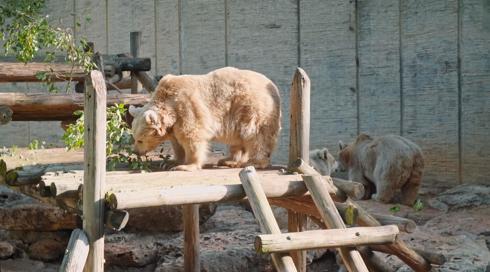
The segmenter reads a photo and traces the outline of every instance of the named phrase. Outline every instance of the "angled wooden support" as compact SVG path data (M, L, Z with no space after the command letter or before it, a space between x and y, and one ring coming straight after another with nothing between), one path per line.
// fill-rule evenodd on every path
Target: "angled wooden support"
M82 272L85 265L86 261L89 251L89 244L87 236L83 230L79 229L74 229L70 237L67 248L65 252L63 260L61 265L59 269L60 272Z
M140 52L141 36L141 32L130 32L130 52L133 58L135 58L139 56ZM142 88L142 85L138 80L135 73L131 71L131 81L132 83L131 88L131 92L132 94L136 94L140 92Z
M320 214L327 227L331 229L345 229L346 227L332 199L329 194L327 183L323 181L320 175L313 176L303 176L304 182L309 190L315 204L320 212ZM350 248L340 248L339 251L345 265L349 271L368 271L368 270L360 254L357 250Z
M83 271L98 272L104 270L104 201L105 187L106 165L106 148L105 144L106 140L106 85L102 73L98 71L92 71L86 80L85 101L85 132L84 139L85 143L84 154L84 167L83 218L83 228L87 235L89 240L90 249L86 265Z
M200 249L199 240L199 204L189 204L187 205L183 205L183 211L184 233L184 272L200 272L200 260L199 247Z
M267 198L262 188L260 180L258 178L254 167L246 167L240 172L239 176L255 216L260 226L262 233L273 234L281 234L280 229L275 219L271 208L267 200ZM297 271L292 258L288 255L281 253L271 253L273 264L278 271Z
M309 156L310 124L310 79L304 70L298 67L294 75L291 87L290 96L290 131L289 154L289 165L299 158L305 160L308 164ZM306 229L306 215L288 210L288 232L298 232ZM290 253L299 271L304 272L306 271L306 251L294 251Z
M262 253L281 252L285 252L293 250L305 250L325 248L351 247L365 245L382 244L393 243L397 238L399 231L397 227L393 225L378 227L359 227L344 229L312 230L308 231L279 234L272 234L258 235L255 240L255 247L258 252Z

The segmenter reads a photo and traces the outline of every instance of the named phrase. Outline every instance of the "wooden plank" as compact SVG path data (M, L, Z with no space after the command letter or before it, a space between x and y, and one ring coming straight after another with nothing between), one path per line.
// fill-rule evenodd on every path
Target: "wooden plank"
M89 249L89 244L87 236L80 228L73 230L69 240L67 248L65 252L63 260L61 265L59 271L68 272L82 272L88 255Z
M307 226L307 217L305 214L299 213L288 209L288 233L296 233L305 231ZM298 271L301 272L306 272L306 268L307 262L306 258L307 252L304 250L295 250L289 252Z
M490 3L487 1L475 0L463 0L461 7L461 42L460 40L461 52L461 118L462 172L462 181L466 183L475 182L488 182L488 177L490 174L490 169L488 165L490 161L490 146L488 142L490 131L490 45Z
M228 25L227 30L227 65L258 71L270 78L280 89L283 121L277 148L273 155L273 161L286 163L288 158L289 130L289 122L287 122L289 114L289 92L292 77L298 64L298 40L297 1L282 0L270 1L252 0L248 1L227 1L228 15L227 19ZM306 69L307 73L311 72Z
M107 36L107 2L111 1L87 0L78 0L74 1L75 7L76 19L80 26L76 28L75 34L77 41L84 37L88 42L93 42L95 47L94 50L101 53L107 53L109 46ZM114 44L110 44L110 47L115 46Z
M184 272L201 272L200 268L199 239L199 204L191 204L189 205L183 205L183 211L184 233Z
M267 234L280 234L281 232L273 213L263 189L262 190L261 182L255 171L254 167L245 167L240 173L240 179L249 201L256 219L260 226L261 232ZM291 257L287 255L279 253L272 253L271 255L275 268L279 271L297 271L293 261Z
M130 1L132 0L122 0L120 1L108 1L108 34L109 52L114 54L130 52L130 32L141 32L140 57L148 57L151 59L152 69L149 73L153 77L155 70L156 49L155 48L155 5L154 0Z
M347 229L333 201L328 192L328 188L321 178L321 176L303 176L304 181L311 194L313 200L320 213L320 215L326 226L330 229ZM368 271L368 270L360 254L356 249L348 248L339 248L338 251L342 257L343 263L349 271Z
M197 0L190 0L186 1L180 1L181 8L180 13L181 31L180 35L181 43L181 60L182 64L181 71L184 74L201 74L225 66L225 6L223 0L209 0L205 1Z
M98 71L92 71L85 81L86 85L85 96L85 129L84 140L85 144L84 149L84 167L85 171L84 180L83 207L83 228L89 239L90 249L86 265L84 271L91 271L96 272L104 270L104 205L105 183L106 159L105 149L106 133L106 89L104 79L102 73Z
M399 134L401 129L400 100L400 65L399 42L399 1L369 0L371 1L358 1L359 23L358 37L359 75L359 121L360 131L374 135Z
M312 94L311 99L311 149L327 146L331 151L338 150L338 139L349 142L356 138L357 132L356 75L355 22L354 1L335 1L313 0L311 1L300 1L300 53L301 65L310 77Z
M75 81L84 81L85 73L81 67L76 66L74 67L70 64L37 63L33 62L27 64L15 62L4 62L0 64L0 82L40 82L36 75L38 72L42 71L46 72L48 77L50 77L52 81L65 81L71 79Z
M401 25L403 85L403 135L420 145L425 155L426 166L424 170L424 179L449 183L458 183L458 112L457 33L457 0L439 1L409 0L401 2Z
M12 120L16 121L55 120L74 120L73 112L77 110L83 109L84 97L82 94L57 94L35 93L26 94L24 93L0 93L0 105L9 106L13 112ZM111 107L115 103L122 103L127 104L142 105L148 102L150 97L145 94L124 94L114 93L107 96L107 105Z
M155 9L156 19L156 41L157 45L156 50L156 64L155 62L156 75L175 74L179 74L180 68L180 59L179 55L180 47L179 21L180 17L179 8L179 0L157 0Z
M290 93L290 130L289 153L289 159L288 164L290 165L298 159L303 159L307 164L309 160L310 122L310 79L303 69L297 68L292 81ZM306 229L307 220L305 215L288 210L288 232L298 232ZM306 272L306 251L300 250L298 251L293 251L290 253L299 272Z
M294 250L306 250L326 248L353 247L365 245L386 244L395 242L399 233L397 226L393 225L388 226L374 227L357 227L345 229L314 230L290 233L270 234L265 234L256 236L255 243L255 247L256 251L261 253L282 252L286 252Z

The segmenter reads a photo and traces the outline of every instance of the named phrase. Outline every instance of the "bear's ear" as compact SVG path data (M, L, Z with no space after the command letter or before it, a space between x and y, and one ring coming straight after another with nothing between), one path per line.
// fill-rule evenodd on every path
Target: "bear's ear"
M348 145L344 144L340 139L338 143L339 145L339 150L342 150Z
M158 114L153 110L147 110L145 113L145 118L146 122L149 126L160 127L160 121L158 118Z
M364 133L362 133L357 137L356 142L356 143L361 142L367 140L372 140L372 138L368 135Z
M329 152L327 148L324 148L322 154L324 160L328 160L328 156Z
M142 107L137 108L132 105L130 105L128 111L129 112L131 116L135 117L141 113L142 109Z
M351 164L351 151L347 149L346 150L342 150L339 154L339 160L346 165L350 166Z

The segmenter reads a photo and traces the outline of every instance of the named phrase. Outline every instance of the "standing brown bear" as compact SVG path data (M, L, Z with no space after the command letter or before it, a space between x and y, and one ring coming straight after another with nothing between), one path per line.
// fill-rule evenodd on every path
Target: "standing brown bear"
M416 199L421 182L424 166L424 161L422 152L419 146L405 138L395 135L388 135L376 138L373 138L365 134L360 134L357 138L355 142L349 145L345 145L340 141L339 163L341 168L348 171L350 180L360 182L364 184L366 188L366 193L365 198L369 198L373 192L373 184L375 187L376 193L372 195L373 199L386 203L392 201L398 189L401 193L401 203L408 205L412 205Z
M229 145L230 156L217 164L232 167L241 167L249 164L259 168L267 167L270 163L271 155L275 147L280 128L281 113L280 108L280 98L278 89L272 81L263 75L249 70L242 70L230 67L225 67L203 75L183 75L179 76L167 75L161 79L149 103L143 107L137 109L130 106L130 112L133 116L132 130L135 141L134 149L139 154L145 154L154 149L165 140L171 140L178 165L173 170L193 171L201 168L206 159L209 142L214 141Z

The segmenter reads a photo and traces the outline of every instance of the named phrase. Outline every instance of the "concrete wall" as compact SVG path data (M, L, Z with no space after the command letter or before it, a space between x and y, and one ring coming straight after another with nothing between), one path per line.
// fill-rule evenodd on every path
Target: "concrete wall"
M228 65L256 70L265 74L275 81L281 89L283 101L283 128L276 160L283 161L287 158L289 85L296 66L304 67L312 81L311 148L327 145L335 154L338 140L352 141L360 131L378 135L390 133L400 134L420 144L425 151L427 164L426 179L450 183L488 181L490 171L490 93L490 1L486 0L279 0L270 1L250 0L145 0L140 1L50 0L47 7L53 21L62 18L61 24L72 28L77 20L83 24L75 33L78 38L83 36L96 43L96 50L105 53L129 52L129 31L142 31L142 56L152 58L153 74L204 73L216 68ZM7 145L12 141L27 143L26 138L41 137L43 133L34 136L37 130L46 128L31 122L27 125L14 123L0 129L0 145ZM13 139L10 135L16 131L22 131L23 137Z

